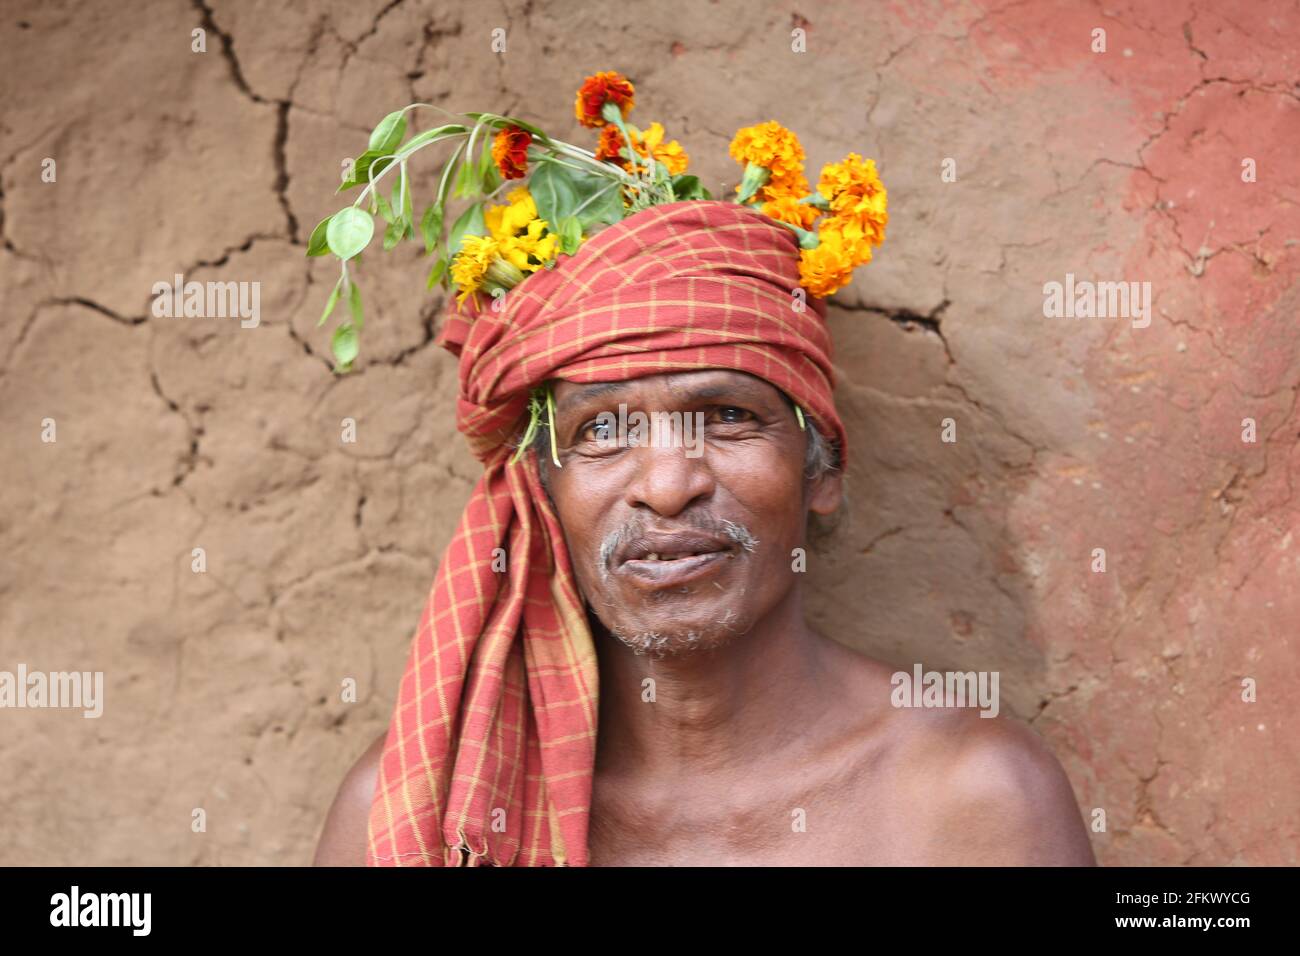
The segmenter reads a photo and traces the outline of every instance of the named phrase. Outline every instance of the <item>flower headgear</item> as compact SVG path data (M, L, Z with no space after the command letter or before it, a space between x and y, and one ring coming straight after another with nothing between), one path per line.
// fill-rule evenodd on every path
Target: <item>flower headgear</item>
M586 77L577 93L574 115L582 126L599 130L595 152L550 137L537 127L511 117L490 113L449 114L456 120L406 138L408 106L385 117L371 134L367 150L346 171L339 192L365 185L356 202L321 221L310 235L307 256L333 254L341 261L341 273L318 324L324 325L341 296L348 299L351 315L335 328L331 344L338 371L348 371L356 357L363 316L360 292L347 266L373 240L376 213L385 220L384 250L416 235L407 163L418 150L442 141L457 144L418 226L428 255L436 256L427 285L455 286L458 304L482 294L497 299L539 269L553 267L559 254L573 255L592 232L654 205L713 197L688 170L689 158L677 141L665 141L665 129L656 121L643 131L626 121L634 105L634 84L612 70ZM853 269L870 261L888 222L886 193L872 160L851 152L843 161L824 166L814 192L803 172L804 151L795 134L773 120L738 130L730 145L730 155L744 168L733 198L793 230L800 244L800 285L813 297L827 297L851 281ZM447 229L446 204L450 197L468 199L471 203ZM380 191L380 182L396 168L399 176L388 198ZM492 204L501 191L510 187L504 203Z

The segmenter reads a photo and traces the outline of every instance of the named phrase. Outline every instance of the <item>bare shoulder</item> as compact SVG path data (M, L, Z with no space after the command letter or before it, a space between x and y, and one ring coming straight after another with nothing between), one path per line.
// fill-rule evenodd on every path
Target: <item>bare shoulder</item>
M376 785L380 760L387 731L375 739L345 775L326 818L313 862L313 866L363 866L365 862L369 813Z
M915 865L1095 865L1087 829L1068 777L1049 747L1030 727L1013 718L981 716L981 708L898 706L894 683L899 672L882 661L860 655L838 661L846 680L844 695L870 716L863 734L863 806L887 833L888 859Z
M899 719L912 724L904 732L902 749L911 768L906 778L919 806L927 807L926 819L919 832L923 854L929 862L946 865L1096 865L1085 825L1068 777L1044 741L1028 726L1000 715L989 719L970 707L934 711L902 711Z

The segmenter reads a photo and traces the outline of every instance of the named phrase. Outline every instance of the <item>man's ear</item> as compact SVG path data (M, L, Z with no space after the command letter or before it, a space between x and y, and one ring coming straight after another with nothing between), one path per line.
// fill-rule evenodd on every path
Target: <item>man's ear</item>
M838 509L842 496L842 474L838 471L826 471L813 482L809 499L809 510L819 515L830 515Z

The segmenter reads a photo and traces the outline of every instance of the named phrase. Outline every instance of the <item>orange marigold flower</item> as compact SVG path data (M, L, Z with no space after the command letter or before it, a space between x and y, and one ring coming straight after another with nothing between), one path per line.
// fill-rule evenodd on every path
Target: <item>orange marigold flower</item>
M527 150L532 141L531 133L518 127L508 126L500 130L495 136L492 147L492 155L498 169L505 180L519 179L525 176L527 168Z
M689 158L677 140L663 142L665 134L663 126L657 122L653 122L637 142L638 133L631 130L634 140L634 148L643 156L651 155L657 161L664 164L670 175L680 175L688 169Z
M873 254L872 247L880 245L883 240L883 232L879 232L871 220L849 217L836 216L824 221L819 231L819 238L833 236L832 240L852 262L855 267L870 262Z
M595 157L599 161L609 161L626 166L626 161L621 156L619 152L623 146L622 137L617 127L613 124L606 124L601 131Z
M644 133L631 125L628 130L636 153L643 157L651 157L663 164L671 175L678 175L687 171L689 158L677 140L664 142L665 131L660 123L654 121ZM602 129L596 153L596 159L610 161L628 170L630 164L619 152L624 143L618 128L613 124L608 124ZM638 170L645 168L639 165Z
M602 115L602 109L606 102L614 103L625 118L634 105L634 86L623 76L614 70L597 73L586 78L578 91L575 106L575 116L582 125L592 128L602 127L606 121Z
M776 201L788 198L801 199L811 193L812 188L804 174L800 172L788 176L782 179L772 179L760 189L757 195L757 200L761 202Z
M855 263L850 251L845 247L843 235L836 229L824 227L818 231L819 243L815 248L802 250L799 263L800 283L812 296L823 298L830 295L850 282Z
M874 213L879 216L884 214L886 206L886 191L880 180L873 159L864 160L857 153L850 153L842 162L824 165L817 188L823 197L829 201L832 211L838 214L852 211L856 214Z
M820 214L818 209L808 204L799 202L799 198L792 195L786 195L763 202L761 210L764 214L775 220L797 226L805 230L810 229Z
M729 147L730 156L743 166L751 163L769 170L771 174L767 189L792 186L803 179L804 150L795 134L773 120L738 130Z

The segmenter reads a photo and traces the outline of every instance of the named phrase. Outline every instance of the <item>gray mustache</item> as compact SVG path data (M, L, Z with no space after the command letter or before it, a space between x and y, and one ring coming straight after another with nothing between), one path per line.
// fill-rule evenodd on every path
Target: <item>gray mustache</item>
M713 519L706 516L699 516L686 520L685 525L690 528L730 539L746 552L753 552L759 541L746 526L726 519ZM634 540L645 533L645 521L633 520L608 534L602 541L599 554L599 567L603 578L610 574L612 558L626 541Z

